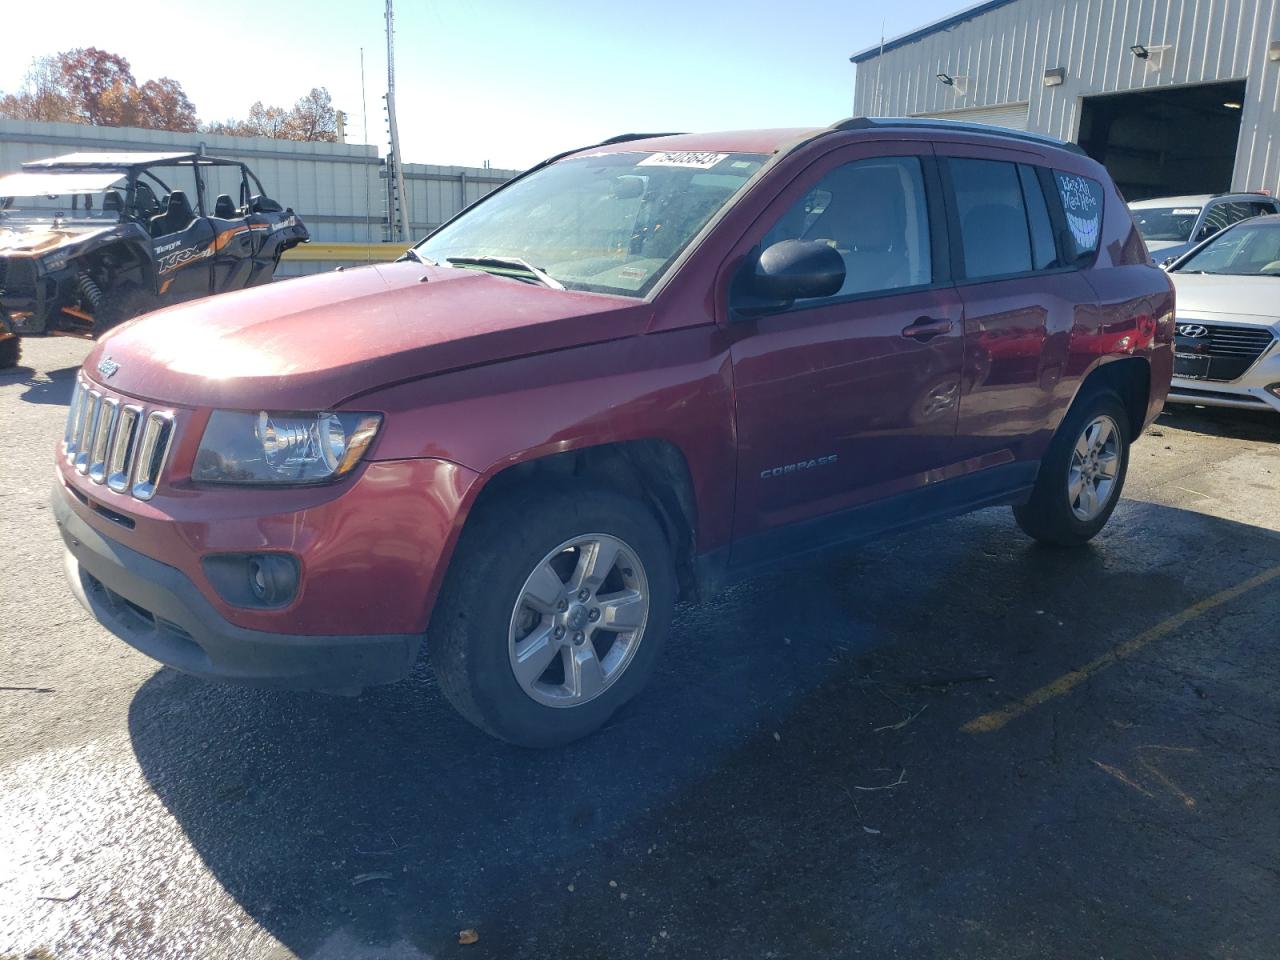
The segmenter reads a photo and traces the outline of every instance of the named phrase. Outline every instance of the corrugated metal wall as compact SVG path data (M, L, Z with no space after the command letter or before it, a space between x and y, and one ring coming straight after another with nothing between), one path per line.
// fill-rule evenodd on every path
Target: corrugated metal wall
M1269 43L1280 38L1280 4L1275 0L1017 0L863 61L856 69L854 115L907 116L1028 102L1028 128L1064 139L1076 139L1082 98L1090 95L1229 80L1248 80L1232 189L1266 189L1280 193L1280 63L1267 59ZM1133 55L1129 48L1136 43L1153 49L1167 45L1158 71ZM1052 87L1043 86L1044 70L1065 67L1065 83ZM965 78L963 95L935 79L938 73Z
M194 150L204 143L209 154L243 161L256 173L269 195L298 211L316 241L380 242L384 237L383 223L387 193L376 147L366 145L318 143L67 124L0 120L0 173L14 172L22 162L71 152L115 150L170 151ZM418 237L516 174L516 170L405 164L413 232ZM223 173L226 184L215 179L210 183L209 202L219 193L237 194L239 178Z

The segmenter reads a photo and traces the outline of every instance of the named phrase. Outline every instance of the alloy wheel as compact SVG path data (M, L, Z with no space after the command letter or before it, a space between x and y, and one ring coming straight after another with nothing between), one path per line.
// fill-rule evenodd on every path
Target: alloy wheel
M542 705L561 708L574 707L589 702L614 685L634 659L648 620L650 596L645 570L633 548L614 536L595 533L572 538L550 551L527 577L513 609L509 630L509 659L515 678L526 694Z
M1087 424L1074 446L1068 472L1068 499L1074 516L1079 520L1087 523L1097 518L1108 505L1115 492L1120 463L1120 431L1115 421L1108 415L1103 414L1096 417Z

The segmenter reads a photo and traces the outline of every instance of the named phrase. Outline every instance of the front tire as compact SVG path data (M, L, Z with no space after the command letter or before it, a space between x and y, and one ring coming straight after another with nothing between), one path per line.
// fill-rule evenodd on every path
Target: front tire
M1014 508L1015 519L1023 531L1040 542L1057 546L1072 547L1084 545L1104 527L1118 503L1126 476L1131 442L1128 412L1118 396L1109 390L1100 390L1082 398L1075 403L1059 427L1041 464L1033 492L1027 503Z
M158 308L161 302L155 295L137 286L126 285L106 293L95 313L94 320L94 335L99 336L109 330L142 314Z
M428 632L429 658L445 695L464 717L495 737L521 746L546 747L569 743L596 730L645 685L657 662L670 624L676 589L672 550L648 505L587 483L568 483L516 491L490 504L464 529Z

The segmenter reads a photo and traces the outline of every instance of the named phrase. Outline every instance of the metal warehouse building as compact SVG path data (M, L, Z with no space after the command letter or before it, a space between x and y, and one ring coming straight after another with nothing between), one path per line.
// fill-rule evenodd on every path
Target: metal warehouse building
M1258 190L1280 193L1280 2L1276 0L988 0L955 15L852 55L856 68L854 115L935 117L998 124L1074 141L1105 165L1130 200L1173 194Z

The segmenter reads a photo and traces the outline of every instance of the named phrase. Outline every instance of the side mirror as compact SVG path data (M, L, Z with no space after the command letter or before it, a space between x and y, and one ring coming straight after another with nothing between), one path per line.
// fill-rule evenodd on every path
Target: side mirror
M750 292L759 298L787 303L795 300L832 296L839 292L845 281L846 272L843 257L829 244L817 241L783 240L770 246L761 253L750 280Z
M1214 224L1206 224L1201 227L1196 236L1196 241L1202 241L1211 237L1220 231Z

